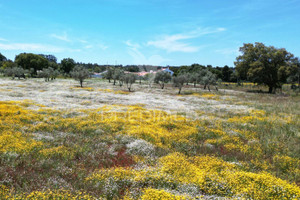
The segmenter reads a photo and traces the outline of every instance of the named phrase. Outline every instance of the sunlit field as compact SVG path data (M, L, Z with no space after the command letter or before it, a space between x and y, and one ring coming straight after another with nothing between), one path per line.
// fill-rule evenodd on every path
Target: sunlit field
M0 199L184 199L300 199L300 96L257 93L252 93L223 87L218 91L214 90L210 92L199 87L184 87L180 96L177 90L169 85L163 90L155 85L151 88L145 83L134 84L131 93L124 87L114 86L107 81L94 79L87 80L82 88L72 79L62 79L46 82L42 79L14 80L7 78L0 78Z

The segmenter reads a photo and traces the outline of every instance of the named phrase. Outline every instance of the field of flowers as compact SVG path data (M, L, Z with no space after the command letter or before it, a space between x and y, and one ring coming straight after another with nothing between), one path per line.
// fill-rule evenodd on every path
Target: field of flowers
M215 199L219 198L230 199L300 199L300 112L299 97L289 97L265 94L251 94L243 92L225 91L207 93L199 89L191 89L179 96L171 88L163 91L145 86L136 86L135 92L129 93L103 82L90 82L87 88L77 88L75 82L67 83L61 80L56 80L55 90L41 82L35 83L33 79L20 82L3 79L0 83L0 166L0 199ZM57 99L52 95L56 93Z

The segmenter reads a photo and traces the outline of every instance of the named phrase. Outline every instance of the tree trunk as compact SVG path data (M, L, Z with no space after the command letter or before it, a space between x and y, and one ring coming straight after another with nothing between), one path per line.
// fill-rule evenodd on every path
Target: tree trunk
M208 86L207 86L209 91L211 91L210 88L209 84Z
M273 87L271 86L269 86L269 91L267 92L271 94L273 91Z
M216 86L215 85L216 91L218 91L218 87Z
M80 86L83 87L83 80L80 80Z
M128 82L127 85L127 87L130 93L131 89L131 86Z
M110 84L111 82L110 78L109 80L108 78L109 82Z
M116 83L116 80L114 79L113 85L117 84Z
M178 94L182 93L181 92L181 89L183 88L179 87L179 91Z
M164 89L164 84L162 84L161 87L161 89Z
M203 88L205 91L207 84L204 84L204 88Z
M194 89L196 86L196 82L194 82Z

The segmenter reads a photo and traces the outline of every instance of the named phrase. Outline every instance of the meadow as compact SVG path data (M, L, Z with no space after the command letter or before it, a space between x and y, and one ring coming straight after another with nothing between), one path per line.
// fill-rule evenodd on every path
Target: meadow
M181 95L177 95L177 89L168 86L163 90L156 86L151 88L146 84L135 84L132 92L128 92L125 87L114 86L104 80L91 79L84 83L84 88L79 87L76 81L69 79L58 79L48 83L41 79L14 80L0 78L0 199L149 199L300 199L300 97L296 95L287 95L252 93L223 87L217 91L208 91L200 88L184 87Z

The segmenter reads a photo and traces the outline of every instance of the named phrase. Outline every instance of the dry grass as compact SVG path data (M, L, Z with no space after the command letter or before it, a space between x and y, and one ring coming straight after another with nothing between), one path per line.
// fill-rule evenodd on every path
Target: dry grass
M91 79L84 83L84 88L78 87L78 83L70 79L61 79L46 83L42 79L20 80L13 80L2 78L0 82L0 172L0 198L9 199L32 199L37 198L50 199L55 197L59 199L94 199L98 198L115 199L152 199L162 198L183 199L211 199L219 197L232 198L275 199L285 199L300 198L300 119L299 96L290 96L248 93L242 91L224 90L208 92L199 88L185 87L182 95L177 95L177 90L169 86L163 90L158 87L149 88L146 84L135 84L133 88L134 92L127 92L125 87L114 86L102 80Z

